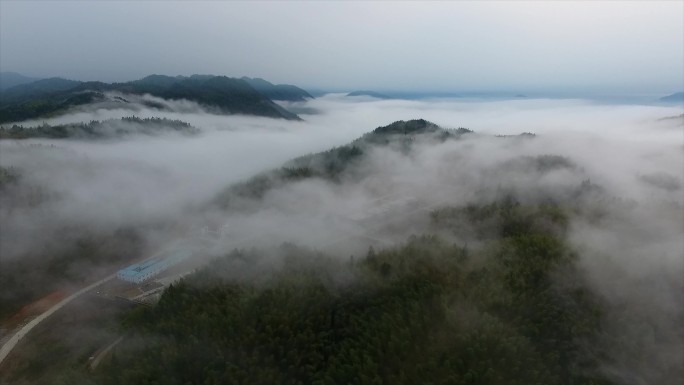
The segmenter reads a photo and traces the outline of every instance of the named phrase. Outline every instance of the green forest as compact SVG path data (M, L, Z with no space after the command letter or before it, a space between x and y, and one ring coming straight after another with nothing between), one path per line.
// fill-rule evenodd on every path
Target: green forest
M424 140L430 143L442 143L448 140L458 140L464 135L473 134L472 130L462 127L455 129L444 128L423 119L405 120L396 121L386 126L380 126L345 145L339 146L322 152L304 155L293 159L287 162L280 168L261 173L244 181L230 185L220 193L212 203L222 208L234 208L246 200L261 199L268 191L276 189L290 183L310 178L319 178L335 183L340 183L345 179L357 182L370 175L359 175L358 166L362 165L366 154L374 148L383 147L390 147L398 149L405 155L411 152L416 139Z
M98 139L115 138L133 134L152 135L158 135L166 133L178 133L188 135L196 135L201 131L186 122L164 118L140 118L132 116L119 119L112 119L101 121L91 121L87 123L82 123L51 125L45 123L39 126L27 127L15 124L8 128L0 126L0 139L22 139L37 138L60 139Z
M367 254L342 261L311 250L287 244L276 251L284 256L283 267L264 270L259 264L268 253L257 250L235 250L167 290L156 307L137 309L127 315L121 326L127 336L93 380L105 384L545 384L610 384L597 374L597 362L583 348L601 333L601 302L588 291L575 265L577 256L562 239L569 219L563 207L548 205L524 206L511 198L486 205L442 208L432 213L433 228L458 230L468 225L483 243L478 247L452 243L433 235L410 237L403 246L382 250L369 249Z
M56 78L43 79L31 83L18 85L0 92L0 123L15 122L62 114L75 107L106 101L110 99L126 104L130 102L119 96L107 96L108 91L122 94L141 95L147 94L167 99L179 100L183 99L193 101L216 112L224 114L240 114L299 120L299 117L276 104L272 100L294 98L311 97L307 92L294 86L276 85L263 81L255 84L258 90L247 80L222 76L204 75L180 76L174 77L159 75L151 75L141 79L124 83L82 82ZM154 103L148 103L148 107L159 109L165 107Z
M3 379L11 383L184 385L189 384L474 384L604 385L624 383L604 369L610 362L608 351L620 350L642 358L639 341L616 337L610 327L626 324L645 331L654 326L605 299L590 285L580 263L580 253L569 242L570 223L580 218L594 223L606 219L606 204L627 207L587 179L547 195L542 189L522 200L502 185L493 198L483 198L464 205L443 204L422 212L426 225L399 244L344 257L291 242L275 247L227 250L200 269L167 288L156 305L114 311L105 319L91 319L93 331L105 324L106 333L84 335L86 345L70 350L54 335L54 349L65 349L57 365L48 365L41 359L24 361ZM465 128L445 129L422 119L396 122L376 129L346 145L296 158L275 169L228 187L199 210L249 214L263 203L268 192L308 179L317 179L334 186L364 182L375 175L363 167L369 153L383 146L409 158L420 145L483 138ZM74 266L125 262L120 256L135 255L140 245L139 229L122 228L112 235L64 229L64 238L70 247L51 257L43 269L35 272L30 255L3 266L16 274L3 276L2 286L14 296L0 298L7 315L38 295L36 279L45 279L56 289L64 280L83 281ZM581 168L567 157L553 155L518 156L496 166L496 172L541 175L557 170L576 171ZM0 169L0 198L23 203L22 175L14 169ZM88 355L122 337L95 370L87 369ZM665 366L661 378L679 378L678 368ZM49 198L47 190L24 205L38 204ZM490 138L517 143L517 137ZM31 345L29 351L40 352L39 345ZM537 140L531 135L519 140Z

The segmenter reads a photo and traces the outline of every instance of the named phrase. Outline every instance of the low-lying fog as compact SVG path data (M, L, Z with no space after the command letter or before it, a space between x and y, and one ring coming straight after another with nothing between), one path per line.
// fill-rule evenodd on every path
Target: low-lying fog
M660 119L683 114L683 107L594 104L584 100L428 101L378 100L329 95L310 101L283 105L305 119L301 122L242 116L215 115L191 103L162 101L170 112L140 107L86 109L67 115L23 124L55 124L135 116L180 119L202 130L200 136L135 136L116 140L90 141L37 139L0 142L0 167L13 167L22 175L22 185L42 187L51 198L39 206L0 207L0 252L4 258L16 258L30 250L56 241L48 239L58 228L69 225L113 229L121 226L158 221L174 221L195 228L226 224L233 247L247 242L262 244L288 241L336 252L347 257L354 247L339 248L339 244L359 242L357 249L368 248L361 240L371 236L370 243L391 244L419 231L429 208L492 199L499 188L515 190L521 199L532 198L541 191L550 195L589 179L617 200L603 203L608 218L598 223L577 217L570 238L582 257L582 264L596 289L610 301L625 304L637 320L648 319L649 331L617 330L643 340L644 349L640 357L616 351L605 369L613 374L647 381L663 362L684 362L682 294L684 285L684 119ZM293 157L342 145L376 128L395 121L422 118L446 128L468 127L478 134L439 144L419 144L408 157L388 148L372 151L362 168L365 175L374 175L360 183L333 184L319 180L306 180L267 193L259 208L228 213L218 209L206 210L206 204L228 185L282 164ZM539 172L516 166L516 158L548 154L568 157L578 167ZM393 203L414 201L411 219L388 216ZM493 135L514 135L524 132L537 133L535 139L501 139ZM396 222L390 231L377 230L385 220Z
M86 110L37 122L24 122L24 126L84 122L130 116L181 119L203 130L200 136L145 136L103 141L47 140L1 141L0 166L17 168L26 183L44 187L60 196L49 206L31 212L2 209L2 248L13 240L18 221L25 230L73 221L117 225L150 218L173 218L188 206L202 204L231 183L248 178L258 172L277 167L290 158L344 144L377 127L399 120L422 118L448 128L467 127L482 135L513 135L528 131L539 135L534 141L515 142L479 137L460 143L450 143L417 151L409 163L400 167L391 160L378 160L372 164L382 168L377 175L393 175L413 185L423 185L426 193L467 196L474 188L473 183L499 185L499 176L485 180L481 171L520 155L549 154L567 156L583 168L583 174L621 198L630 199L652 198L681 200L683 145L682 119L657 120L681 114L683 108L629 105L597 105L581 100L517 100L488 102L377 100L330 95L310 101L285 105L301 115L304 122L242 116L225 116L208 113L193 103L146 98L165 105L174 112L145 108L139 104ZM335 211L335 207L348 205L342 197L335 197L332 203L315 208ZM341 187L322 186L334 195ZM565 176L561 175L547 183L564 182ZM517 176L509 174L500 176L514 182ZM400 156L395 162L408 162ZM316 214L305 209L307 215Z

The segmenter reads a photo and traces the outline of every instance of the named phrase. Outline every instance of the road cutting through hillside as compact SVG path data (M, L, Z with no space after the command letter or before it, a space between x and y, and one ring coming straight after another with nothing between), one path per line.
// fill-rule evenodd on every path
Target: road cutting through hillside
M0 365L20 341L33 329L43 321L69 303L83 294L104 283L114 278L117 274L112 274L78 291L59 302L52 307L29 322L14 333L0 349Z

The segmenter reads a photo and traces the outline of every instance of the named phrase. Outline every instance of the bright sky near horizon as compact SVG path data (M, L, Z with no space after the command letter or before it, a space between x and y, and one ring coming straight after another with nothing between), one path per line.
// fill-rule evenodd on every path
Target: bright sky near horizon
M361 89L416 91L581 89L640 92L671 92L684 90L684 1L579 1L339 2L264 2L58 1L0 1L0 69L38 77L59 76L81 80L126 81L152 74L187 75L195 73L261 77L273 82L295 84L303 87L344 90Z

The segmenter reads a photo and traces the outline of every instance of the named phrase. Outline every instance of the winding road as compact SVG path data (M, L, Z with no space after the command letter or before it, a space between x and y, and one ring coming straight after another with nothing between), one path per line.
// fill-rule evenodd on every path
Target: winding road
M34 328L47 318L78 297L100 285L116 277L116 273L114 273L78 291L67 297L52 307L29 322L18 330L7 341L0 349L0 366L4 360L21 340L24 337ZM428 210L436 205L430 205L432 206L418 208L401 215L412 214L418 211ZM376 242L391 244L392 242L388 240L369 237L365 237ZM239 244L245 244L249 241L244 241ZM144 260L148 260L155 257L153 256Z
M37 317L32 320L22 327L11 337L7 341L0 349L0 365L22 338L28 334L35 327L54 313L81 295L106 282L112 279L117 275L115 273L102 279L78 291L67 297Z

